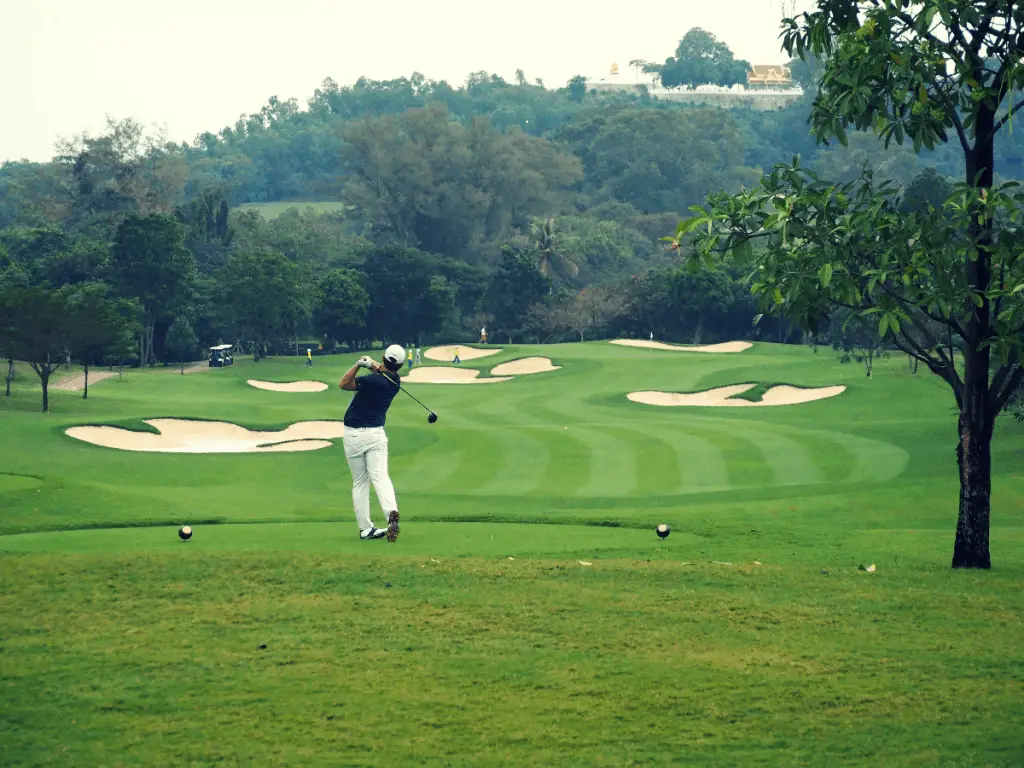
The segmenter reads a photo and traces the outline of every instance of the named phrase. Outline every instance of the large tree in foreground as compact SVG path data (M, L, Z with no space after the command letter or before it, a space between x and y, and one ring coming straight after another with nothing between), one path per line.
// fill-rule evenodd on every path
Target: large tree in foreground
M994 187L994 140L1024 103L1013 96L1024 84L1024 4L957 0L818 0L816 10L782 22L784 47L790 55L815 56L823 65L810 121L820 142L835 138L845 145L847 128L872 129L887 142L911 139L916 150L951 140L962 150L965 177L942 207L901 212L899 190L889 183L877 184L870 174L839 185L823 181L794 164L776 167L754 191L735 196L716 194L676 231L675 247L692 240L701 259L723 251L753 260L752 287L766 311L787 316L813 331L831 311L841 307L876 324L878 331L949 384L959 409L957 455L960 478L960 500L952 563L955 568L990 568L991 443L996 419L1024 378L1022 335L1024 331L1024 266L1018 222L1024 207L1024 197L1013 184Z

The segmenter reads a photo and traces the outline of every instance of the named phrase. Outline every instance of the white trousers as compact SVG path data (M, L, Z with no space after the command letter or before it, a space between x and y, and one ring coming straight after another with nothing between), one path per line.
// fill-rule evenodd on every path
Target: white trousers
M343 442L345 453L353 478L353 487L352 496L357 524L361 531L371 527L369 486L372 482L379 503L386 519L389 512L398 509L394 488L388 474L388 440L383 427L365 428L352 428L346 427L343 434Z

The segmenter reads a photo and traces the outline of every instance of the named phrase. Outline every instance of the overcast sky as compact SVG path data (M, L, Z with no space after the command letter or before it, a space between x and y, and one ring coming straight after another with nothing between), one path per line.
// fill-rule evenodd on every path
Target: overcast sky
M7 106L0 122L0 159L49 160L57 137L102 130L105 117L130 117L166 128L170 140L191 142L197 134L233 124L240 114L258 111L270 96L297 97L302 106L327 76L346 86L361 76L379 80L421 72L428 78L461 85L469 72L484 70L511 80L519 67L531 81L540 76L548 87L561 86L576 73L595 78L606 76L613 61L629 79L628 61L635 58L663 61L690 27L703 27L728 44L738 58L765 64L785 61L778 37L784 7L808 8L811 0L649 0L639 3L580 2L576 0L442 0L353 2L349 0L130 0L0 0L0 93Z

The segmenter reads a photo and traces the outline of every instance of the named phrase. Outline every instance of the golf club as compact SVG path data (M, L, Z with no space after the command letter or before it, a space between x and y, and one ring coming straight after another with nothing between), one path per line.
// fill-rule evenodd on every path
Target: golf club
M432 411L414 396L401 386L400 381L396 381L389 376L385 375L386 378L396 384L399 390L403 392L428 411L428 415L427 419L428 423L435 423L437 420L437 414Z

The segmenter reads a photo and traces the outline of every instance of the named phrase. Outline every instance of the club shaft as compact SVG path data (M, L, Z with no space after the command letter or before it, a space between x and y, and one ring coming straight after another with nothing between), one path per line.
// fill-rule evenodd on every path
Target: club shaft
M408 391L402 387L400 381L396 381L390 378L390 376L386 376L389 380L396 384L399 390L405 393L422 407L430 413L433 413L427 406L420 401Z

